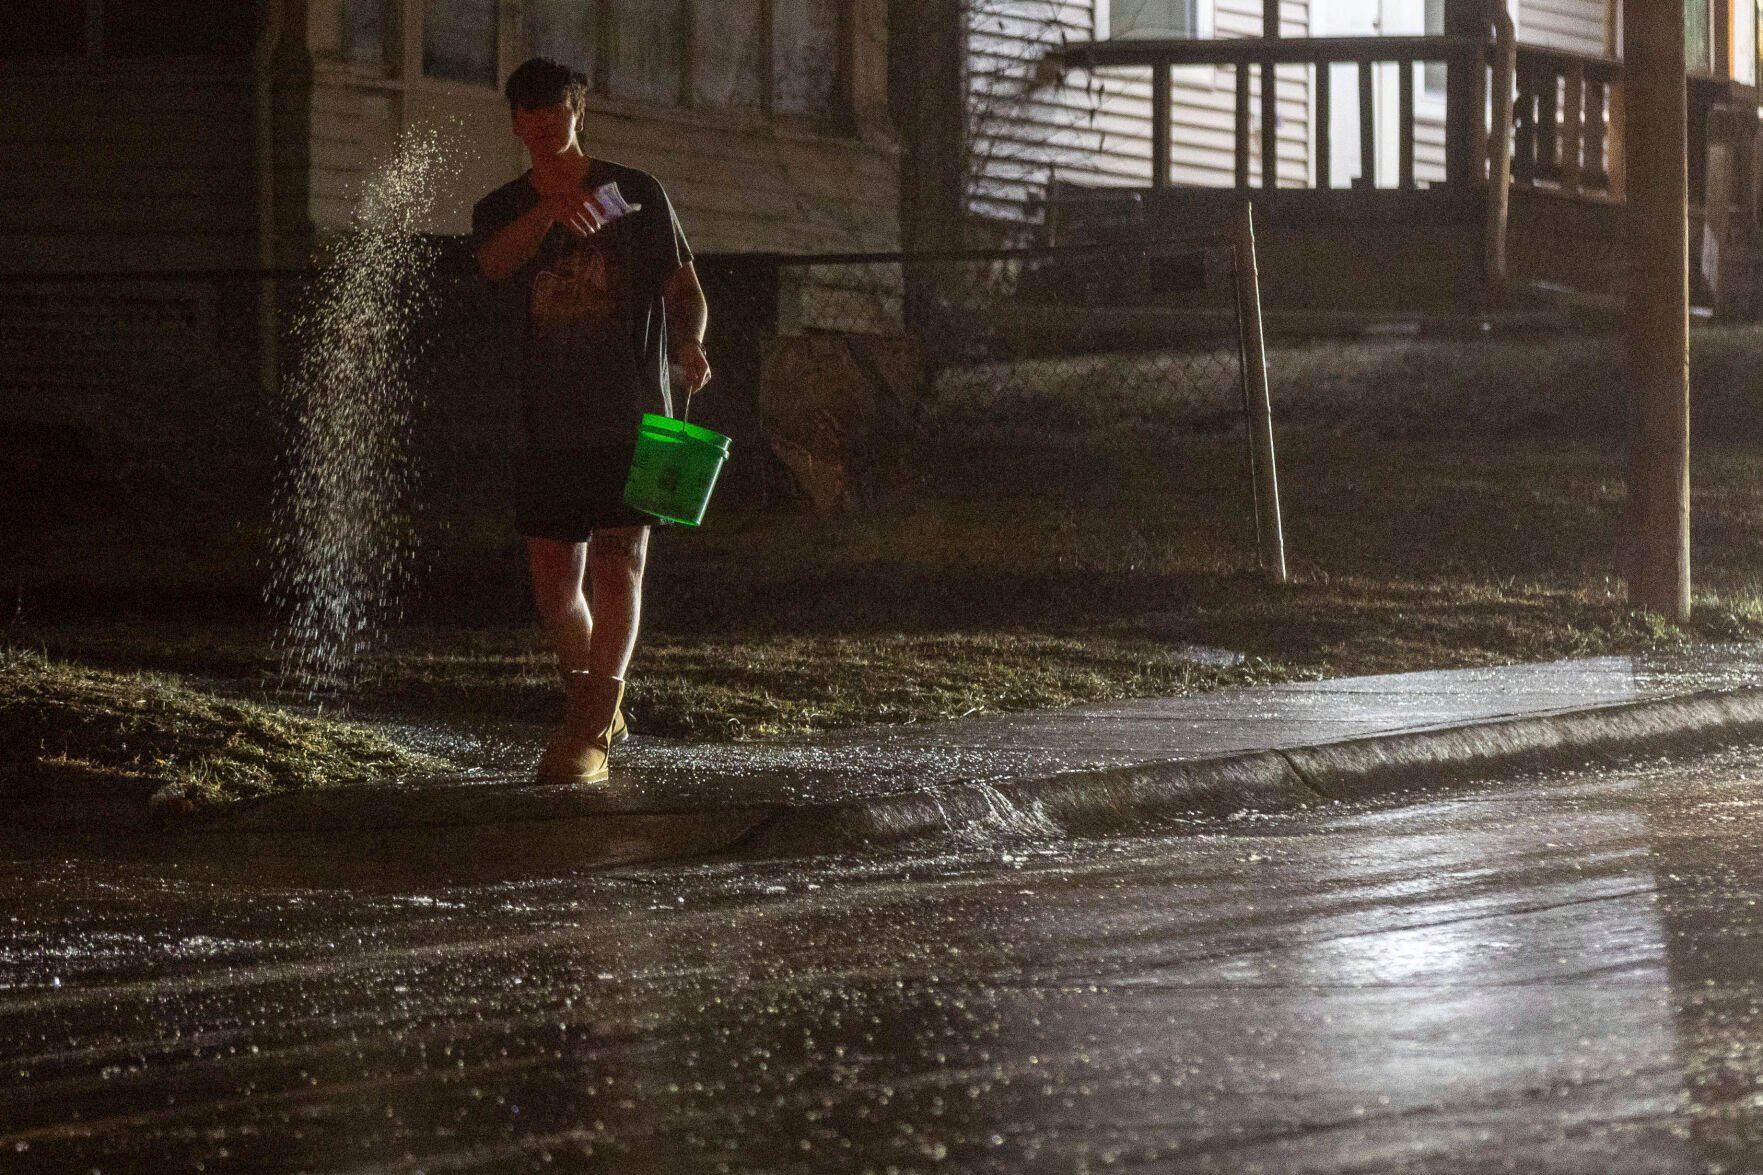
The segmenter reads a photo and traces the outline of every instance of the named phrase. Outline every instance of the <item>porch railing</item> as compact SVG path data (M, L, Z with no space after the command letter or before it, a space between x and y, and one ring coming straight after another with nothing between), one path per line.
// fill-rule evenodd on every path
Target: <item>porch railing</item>
M1621 199L1623 194L1622 154L1622 66L1620 60L1519 45L1516 56L1516 91L1513 122L1512 183L1520 188L1552 188L1570 195Z
M1279 112L1275 70L1278 65L1311 66L1317 127L1314 156L1316 187L1329 187L1332 156L1329 128L1333 102L1331 66L1356 66L1361 171L1353 186L1374 187L1384 178L1377 174L1377 118L1374 81L1376 67L1387 62L1397 67L1397 158L1395 187L1415 188L1415 66L1441 62L1446 68L1447 93L1485 94L1487 45L1475 37L1436 36L1428 37L1371 37L1241 38L1174 41L1104 41L1071 46L1054 55L1064 64L1080 68L1143 67L1151 69L1151 187L1171 187L1172 140L1171 69L1180 66L1231 67L1235 76L1235 186L1251 187L1253 78L1259 76L1261 187L1278 187L1277 140ZM1475 114L1481 103L1446 100L1446 171L1449 178L1466 178L1482 159L1485 135Z
M1070 46L1054 55L1066 65L1083 68L1140 67L1151 70L1151 188L1171 187L1174 128L1171 121L1172 69L1183 65L1233 69L1235 74L1235 187L1250 188L1255 150L1259 148L1262 188L1278 187L1277 144L1279 100L1273 80L1276 65L1310 65L1315 127L1312 154L1316 188L1330 187L1333 66L1356 66L1360 171L1353 187L1415 187L1415 65L1440 62L1446 66L1445 183L1480 185L1487 180L1490 41L1468 36L1388 37L1238 38L1176 41L1106 41ZM1622 63L1619 59L1519 44L1516 49L1511 168L1511 186L1593 199L1622 200ZM1731 88L1725 80L1692 74L1688 78L1692 199L1699 196L1708 112ZM1397 154L1395 177L1378 175L1375 70L1382 63L1397 65ZM1252 79L1260 77L1259 143L1254 136Z
M1249 189L1254 178L1253 80L1260 77L1259 182L1263 189L1279 188L1277 66L1309 66L1312 135L1304 188L1330 188L1333 159L1332 75L1336 66L1356 68L1360 167L1352 188L1417 188L1415 88L1422 63L1444 63L1443 175L1433 155L1426 186L1478 194L1483 210L1485 304L1498 306L1506 291L1509 209L1514 192L1612 204L1623 202L1624 67L1619 59L1516 44L1515 30L1503 5L1493 5L1488 35L1280 38L1097 42L1066 47L1052 55L1059 64L1080 68L1138 67L1150 69L1152 105L1150 188L1170 189L1173 178L1172 71L1177 67L1231 68L1235 83L1234 188ZM1754 236L1763 224L1763 139L1757 116L1757 89L1719 77L1687 72L1688 196L1696 216L1705 208L1712 247L1702 260L1718 299L1729 284L1727 270L1762 269L1744 255L1749 238L1729 228L1732 215L1739 214ZM1380 110L1376 70L1396 66L1396 175L1379 175L1379 128L1388 121L1387 93ZM1436 120L1427 129L1436 144Z

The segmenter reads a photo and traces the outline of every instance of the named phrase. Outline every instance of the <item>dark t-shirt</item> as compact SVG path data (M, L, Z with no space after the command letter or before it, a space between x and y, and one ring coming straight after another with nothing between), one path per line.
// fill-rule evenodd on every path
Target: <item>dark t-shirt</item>
M524 430L528 444L549 448L570 448L630 440L644 412L671 414L667 338L662 293L666 278L693 258L669 200L658 181L642 171L594 159L583 182L584 193L616 181L621 197L638 210L611 222L584 239L558 224L550 228L534 258L502 282L503 310L520 341L520 381ZM474 249L539 203L528 173L485 196L473 208Z

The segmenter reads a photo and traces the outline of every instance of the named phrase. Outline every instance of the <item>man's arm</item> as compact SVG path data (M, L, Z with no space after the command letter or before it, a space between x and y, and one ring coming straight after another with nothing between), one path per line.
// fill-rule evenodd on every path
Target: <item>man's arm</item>
M569 194L560 194L544 197L531 209L493 234L478 247L476 257L481 273L491 281L501 281L512 275L536 255L543 240L553 225L562 222L576 235L585 237L594 230L584 211L574 205L585 204L585 196L575 191L573 202Z
M688 396L696 393L709 381L711 371L702 345L708 321L707 303L692 263L687 262L676 269L664 283L663 296L668 338L673 341L673 358L683 366L686 379Z
M534 207L493 234L478 247L476 257L480 271L490 281L499 282L514 274L536 254L543 239L557 219L555 206L550 201L540 200Z

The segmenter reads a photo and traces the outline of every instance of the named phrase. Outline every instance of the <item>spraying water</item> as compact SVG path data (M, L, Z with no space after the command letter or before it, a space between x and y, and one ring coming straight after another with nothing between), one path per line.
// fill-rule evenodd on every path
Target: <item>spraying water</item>
M433 130L407 131L390 163L370 179L348 233L331 249L322 266L314 300L294 321L295 356L283 384L290 423L283 463L277 478L267 599L283 618L277 640L284 681L311 696L344 688L386 623L399 619L403 594L413 577L416 539L410 505L414 475L409 439L417 398L410 376L420 345L411 328L433 307L438 247L418 229L430 221L443 169L454 162Z

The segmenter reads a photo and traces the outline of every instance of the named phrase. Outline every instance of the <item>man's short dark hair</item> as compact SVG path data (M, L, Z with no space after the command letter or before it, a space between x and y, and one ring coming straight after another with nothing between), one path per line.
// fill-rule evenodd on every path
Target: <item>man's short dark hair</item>
M535 56L522 64L507 78L505 90L511 109L534 109L564 103L579 114L584 108L590 85L586 76L550 59Z

